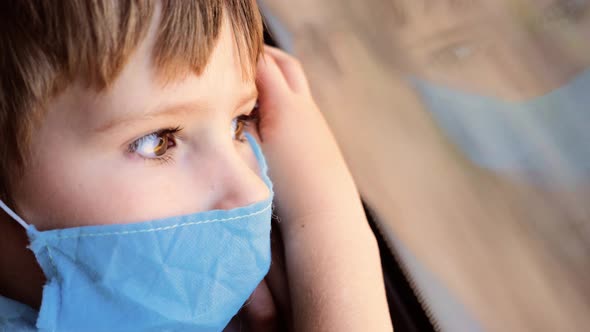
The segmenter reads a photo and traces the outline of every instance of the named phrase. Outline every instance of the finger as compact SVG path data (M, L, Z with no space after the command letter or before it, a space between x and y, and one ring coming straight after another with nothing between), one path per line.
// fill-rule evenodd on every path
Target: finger
M262 281L251 295L249 303L243 307L243 317L251 331L271 332L278 331L278 315L272 295L265 281Z
M299 60L277 48L266 46L265 49L265 53L269 55L274 59L284 76L284 78L292 90L297 93L302 93L309 94L309 85L302 66Z
M256 83L259 95L258 98L259 121L257 127L261 143L264 145L272 135L274 128L276 128L278 121L282 118L280 114L286 109L285 105L285 101L292 99L293 93L285 80L281 71L275 61L271 56L267 56L258 62Z
M275 100L283 100L285 95L290 92L290 88L276 62L271 56L264 56L258 62L257 67L256 82L259 94L259 102L261 105L267 103L267 104Z

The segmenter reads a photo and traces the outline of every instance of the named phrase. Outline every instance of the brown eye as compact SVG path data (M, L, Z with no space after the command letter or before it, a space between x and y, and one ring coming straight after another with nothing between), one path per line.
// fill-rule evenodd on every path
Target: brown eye
M246 125L246 121L242 116L234 119L232 122L231 131L232 129L232 139L237 140L241 140L243 139L244 129Z
M175 145L174 138L170 133L166 132L160 132L158 133L153 133L142 137L137 140L130 145L130 151L138 154L142 157L148 159L152 159L160 157L166 154L167 150Z
M167 152L168 144L168 137L166 136L162 136L164 137L158 137L158 141L156 146L153 149L153 154L156 156L160 156Z

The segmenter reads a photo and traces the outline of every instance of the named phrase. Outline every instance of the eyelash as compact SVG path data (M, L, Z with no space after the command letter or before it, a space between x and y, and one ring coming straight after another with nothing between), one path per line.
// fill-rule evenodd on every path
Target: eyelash
M180 126L162 129L143 136L128 145L128 152L137 155L146 162L154 162L160 165L163 164L168 164L174 161L173 157L167 150L170 148L176 147L177 143L176 143L179 138L178 134L184 129ZM152 158L145 157L138 153L138 144L140 144L142 140L149 138L150 136L161 137L166 137L167 144L172 143L172 145L166 147L166 151L160 156L156 156ZM239 133L236 133L236 140L242 143L247 141L243 134L248 127L252 124L257 124L259 117L257 110L257 106L255 106L253 110L248 114L243 114L233 119L237 121L237 125L240 129Z

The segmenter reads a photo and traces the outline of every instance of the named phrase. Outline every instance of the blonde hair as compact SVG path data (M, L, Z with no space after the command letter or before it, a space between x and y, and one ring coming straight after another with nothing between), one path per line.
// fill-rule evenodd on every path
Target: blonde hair
M44 104L75 81L80 81L89 87L100 91L108 87L117 77L131 55L145 36L157 7L161 7L161 12L156 41L152 55L158 71L164 79L171 79L188 72L201 73L206 65L218 38L224 15L231 23L243 68L252 75L257 60L263 48L262 26L261 19L255 0L95 0L91 1L63 0L19 0L0 3L0 199L9 200L10 178L16 178L25 166L31 133L34 123L42 118Z

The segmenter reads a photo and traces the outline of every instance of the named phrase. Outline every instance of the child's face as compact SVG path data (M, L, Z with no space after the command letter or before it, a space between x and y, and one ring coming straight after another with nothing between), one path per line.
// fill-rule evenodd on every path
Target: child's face
M198 77L191 74L186 79L163 85L158 82L151 60L152 45L156 34L153 27L111 88L99 95L76 84L50 103L40 126L33 133L32 145L33 161L15 189L14 196L23 218L41 230L86 225L134 222L215 209L228 209L249 204L267 198L270 193L261 179L255 157L247 141L241 141L235 134L236 118L250 112L256 104L256 87L253 80L245 80L229 23L225 22L218 44L203 74Z

